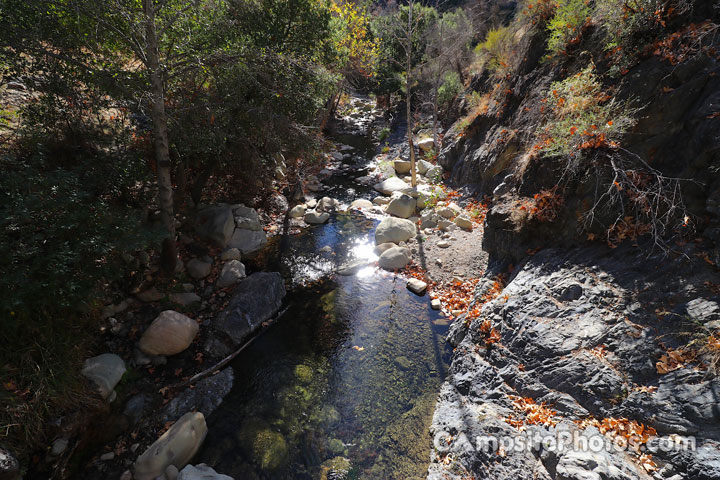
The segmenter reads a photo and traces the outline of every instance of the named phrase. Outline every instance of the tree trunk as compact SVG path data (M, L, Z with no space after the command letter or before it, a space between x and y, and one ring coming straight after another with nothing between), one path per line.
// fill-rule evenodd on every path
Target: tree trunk
M154 150L156 158L159 195L160 218L168 233L168 238L175 239L175 230L171 166L167 126L167 120L164 102L164 81L159 59L158 44L156 33L154 0L143 0L143 6L146 25L146 55L151 84L151 117L153 122Z
M438 123L438 89L437 87L433 89L433 97L432 101L433 113L433 121L432 125L433 137L433 144L435 152L439 152L438 129L437 127Z
M406 69L406 108L408 141L411 166L411 186L415 188L417 184L416 173L416 166L413 137L413 129L411 111L411 68L412 46L412 28L413 2L412 0L409 2L408 23L407 35L406 58L407 62Z

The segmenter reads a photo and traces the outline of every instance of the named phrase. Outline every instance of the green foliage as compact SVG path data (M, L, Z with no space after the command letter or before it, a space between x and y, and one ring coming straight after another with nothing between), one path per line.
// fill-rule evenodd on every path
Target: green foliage
M379 95L399 92L403 89L406 64L405 44L407 36L409 10L408 6L401 6L396 10L385 15L378 16L373 20L372 27L373 36L378 39L378 53L376 61L374 93ZM413 69L423 60L428 42L428 33L438 20L438 13L434 8L424 6L420 4L413 4L413 22L411 40L411 61L410 68Z
M507 65L509 58L509 51L512 44L512 33L509 27L501 27L492 29L488 32L484 41L475 47L475 52L482 63L482 66L492 71L496 71L499 68Z
M438 90L438 96L437 100L439 108L443 108L447 106L462 92L464 87L458 73L454 71L444 73L443 81Z
M548 23L547 28L549 34L548 43L548 56L554 56L564 53L568 46L579 42L585 25L589 22L592 12L589 0L561 0L558 3L555 13Z
M378 135L378 141L382 143L383 142L389 137L390 133L391 133L390 128L386 127L382 128L384 129L381 129Z
M605 92L594 70L593 64L580 72L561 81L552 84L546 98L546 107L550 110L543 128L539 129L539 142L536 149L548 154L568 156L575 164L582 157L583 151L596 148L616 146L622 137L635 123L632 110Z

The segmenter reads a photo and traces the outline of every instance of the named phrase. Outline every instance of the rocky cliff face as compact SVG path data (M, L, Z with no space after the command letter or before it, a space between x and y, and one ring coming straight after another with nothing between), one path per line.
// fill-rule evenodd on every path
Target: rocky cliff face
M681 37L701 25L717 32L718 12L709 2L694 2L694 9L672 20L663 36L637 43L645 49L626 70L612 75L612 64L601 40L606 33L598 22L586 22L583 33L560 60L546 61L547 31L514 21L510 26L514 47L511 65L503 78L480 71L470 88L485 95L483 108L466 106L466 115L446 133L439 159L454 184L467 186L490 201L482 247L491 255L487 278L505 272L508 280L502 293L490 302L482 280L474 297L481 314L456 320L448 338L456 347L450 374L442 389L433 420L434 451L428 479L490 478L495 479L720 479L720 394L716 363L720 357L720 291L717 268L720 263L720 174L720 66L716 50L685 51L685 57L672 57L665 47L679 48ZM571 162L572 155L542 153L539 131L547 124L547 101L557 83L578 74L590 64L614 100L632 106L634 123L618 144ZM631 169L677 186L684 225L669 227L654 237L652 227L616 232L618 224L640 223L641 211L618 219L618 209L629 206L601 200L623 169L604 162L614 151L638 162ZM613 447L629 440L638 446L637 450ZM679 236L683 227L695 227L694 235ZM717 47L717 34L703 39ZM598 448L583 448L583 442L598 442ZM560 449L552 444L559 439L568 441ZM585 215L596 205L592 223ZM615 184L616 191L625 194L624 186ZM553 209L538 214L548 203ZM667 214L669 204L657 211Z
M483 307L482 314L452 334L457 346L449 377L443 386L432 426L435 448L429 478L467 478L468 473L481 478L625 479L666 478L699 480L720 478L720 413L718 407L720 384L711 363L716 353L708 343L720 323L720 299L716 271L696 256L696 246L685 248L686 258L648 258L635 248L625 247L609 252L605 247L586 247L565 251L548 248L520 265L500 296ZM529 451L498 450L482 451L477 438L491 436L517 440L534 431L544 439L555 437L561 429L606 439L631 430L612 430L613 421L625 426L623 418L654 429L659 438L695 437L698 449L688 452L677 446L650 455L655 468L637 455L605 448L598 451L567 450L561 453L540 445ZM488 321L500 333L501 341L488 345L483 324ZM483 292L479 290L475 300L480 303ZM610 430L601 436L604 425Z

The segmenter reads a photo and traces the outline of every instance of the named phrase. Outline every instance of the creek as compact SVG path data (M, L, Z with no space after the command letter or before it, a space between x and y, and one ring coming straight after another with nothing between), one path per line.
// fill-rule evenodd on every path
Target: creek
M301 233L276 240L265 254L278 265L290 288L286 309L278 321L231 363L235 373L235 385L220 407L208 418L209 434L195 461L213 465L217 470L238 479L409 479L426 477L432 441L428 431L439 387L444 377L451 352L445 342L448 321L430 307L430 298L417 296L406 289L406 278L368 266L349 277L332 273L341 265L357 260L374 261L374 230L381 217L340 209L326 224L305 228ZM324 181L325 189L316 197L330 196L345 205L358 198L371 199L378 194L354 179L367 175L378 147L365 132L335 135L333 141L350 146L340 167ZM369 104L358 101L358 116L365 122Z

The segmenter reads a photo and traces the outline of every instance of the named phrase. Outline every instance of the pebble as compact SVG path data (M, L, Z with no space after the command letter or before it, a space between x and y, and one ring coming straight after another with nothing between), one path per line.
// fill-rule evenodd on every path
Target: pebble
M103 461L109 461L114 459L115 457L115 453L113 452L109 452L100 456L100 460Z
M450 246L449 242L445 241L446 240L442 240L438 242L437 245L440 248L447 248Z
M434 310L440 310L441 308L441 303L439 299L433 299L431 302L431 308Z
M63 453L66 449L68 445L69 441L67 438L59 438L54 441L52 445L51 452L51 456L58 456Z

